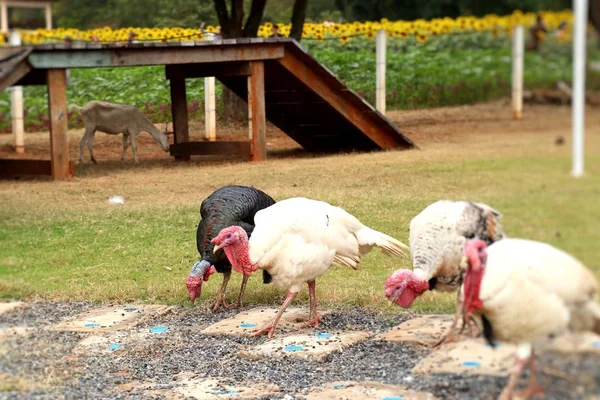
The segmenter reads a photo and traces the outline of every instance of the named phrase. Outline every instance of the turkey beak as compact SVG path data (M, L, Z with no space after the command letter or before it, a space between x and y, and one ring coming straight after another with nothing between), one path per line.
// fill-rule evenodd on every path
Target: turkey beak
M217 244L217 245L214 246L213 250L213 254L215 254L220 248L221 250L221 246Z
M388 308L390 308L396 301L400 294L400 292L396 293L391 299L388 300Z

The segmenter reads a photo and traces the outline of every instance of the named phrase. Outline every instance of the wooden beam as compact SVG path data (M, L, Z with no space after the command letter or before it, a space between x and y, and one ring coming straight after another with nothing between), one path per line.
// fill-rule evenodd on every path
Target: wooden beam
M250 152L250 142L246 141L217 141L215 142L208 141L204 142L192 142L170 145L170 154L176 157L184 154L195 155L224 155L245 156L249 156Z
M202 64L184 64L166 65L166 79L172 79L177 77L190 78L214 77L231 76L247 76L251 75L251 67L249 62L228 62L215 64L210 63Z
M16 84L19 80L27 75L33 68L28 64L26 60L22 60L22 61L15 65L13 69L8 73L0 78L0 91L4 90L4 89Z
M171 103L174 134L174 144L180 144L189 142L189 136L188 117L185 78L175 78L170 80ZM181 153L175 157L185 161L190 161L190 154Z
M52 176L51 160L40 160L18 159L0 159L0 175L4 176L27 175ZM73 162L70 160L69 165L70 174L73 175Z
M400 146L406 146L406 144L401 142L402 136L396 138L384 130L379 125L366 115L364 111L344 97L345 92L333 90L320 75L301 61L291 52L286 52L285 57L276 61L290 72L327 102L346 119L366 135L382 149L391 149Z
M269 59L277 59L284 56L284 43L259 43L252 44L208 45L169 47L151 47L129 48L123 47L109 49L105 48L97 49L54 49L46 51L42 49L35 49L30 56L29 60L33 67L42 69L65 68L160 65L179 64L212 63L246 61Z
M252 74L248 79L248 100L251 140L251 161L257 162L266 160L266 123L265 100L265 92L264 61L254 61L252 64Z
M52 177L55 180L64 180L73 176L69 161L68 132L67 106L66 93L66 69L54 69L47 72L48 90L48 99L50 114L50 139L51 155Z

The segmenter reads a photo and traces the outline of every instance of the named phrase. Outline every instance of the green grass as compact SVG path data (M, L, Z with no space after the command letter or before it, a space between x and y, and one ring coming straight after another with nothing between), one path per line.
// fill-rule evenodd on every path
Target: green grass
M474 103L502 97L510 92L511 62L511 39L502 35L497 37L487 33L470 33L434 37L422 45L411 39L388 38L387 59L387 108L392 109L413 109ZM135 105L155 122L171 122L169 86L161 66L130 68L95 68L71 70L71 82L67 89L68 102L82 105L92 100L100 100ZM375 97L375 43L364 38L354 38L345 47L336 40L315 41L307 40L302 43L318 60L339 76L342 81L373 105ZM524 82L528 88L554 87L557 80L571 81L571 47L550 41L546 42L539 53L526 52ZM24 87L25 121L26 131L38 131L49 128L46 87ZM203 79L188 79L187 84L188 107L192 118L203 115L204 94ZM0 94L0 131L10 132L10 94L6 91ZM587 83L589 88L599 88L600 74L589 71ZM596 41L591 39L588 51L589 59L599 59L600 55ZM69 123L72 128L82 126L81 115L69 113ZM217 112L222 113L221 84L217 88Z
M503 212L505 232L511 237L525 237L548 242L570 252L595 271L600 273L600 206L600 175L600 144L596 138L588 144L587 177L577 180L569 176L569 148L540 145L540 133L529 135L530 144L517 149L491 146L454 151L448 150L375 153L288 160L274 160L258 164L237 163L212 165L197 160L188 165L167 163L163 165L150 164L103 172L100 165L89 175L75 181L55 184L40 182L3 182L0 187L0 298L86 299L97 301L139 301L187 304L187 294L183 283L192 264L197 258L195 231L199 219L198 210L201 200L221 185L234 183L253 185L265 190L277 199L302 196L325 200L341 206L372 227L390 234L407 243L409 220L429 204L441 198L465 198L487 202ZM317 281L318 298L323 305L353 305L384 308L383 282L394 269L410 267L408 260L391 259L375 251L368 255L359 271L334 267ZM247 303L279 304L286 290L260 284L260 278L252 277L248 288ZM416 302L416 309L423 311L451 311L454 296L428 293ZM220 284L221 276L215 275L204 286L202 301L209 302ZM123 194L128 202L123 206L109 206L105 199L112 194ZM235 273L229 289L229 300L236 296L241 278ZM307 292L303 289L298 301L307 302Z

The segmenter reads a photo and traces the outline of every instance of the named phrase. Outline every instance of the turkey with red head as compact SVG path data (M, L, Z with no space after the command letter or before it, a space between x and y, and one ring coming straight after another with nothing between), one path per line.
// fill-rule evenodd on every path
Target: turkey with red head
M278 322L284 311L291 303L304 283L308 283L310 300L310 313L308 325L316 326L319 322L316 299L315 280L326 272L333 263L358 269L362 255L367 253L374 247L380 247L389 254L400 256L409 248L394 238L365 226L355 217L344 210L324 202L305 198L292 198L280 201L274 205L258 212L255 217L256 226L249 240L245 231L238 226L227 227L212 241L216 244L215 249L223 249L237 272L249 273L261 269L270 273L274 285L288 288L288 294L284 304L272 322L253 334L258 335L266 333L271 338Z
M202 258L193 265L186 282L191 302L201 295L202 284L215 271L223 274L223 282L211 307L214 311L222 306L226 308L233 308L225 302L225 293L231 274L232 266L223 251L213 252L214 245L211 241L215 238L222 229L232 225L240 226L250 237L254 229L254 217L257 212L276 203L271 197L262 191L254 188L245 186L229 185L215 191L201 203L200 211L201 219L197 229L196 239L198 252ZM244 274L241 288L236 305L241 307L248 278L250 274ZM270 283L270 278L266 270L263 274L263 283Z
M409 244L411 251L413 269L398 269L385 282L385 294L391 304L395 303L404 308L409 308L415 299L428 290L447 292L458 291L456 314L450 330L436 345L456 340L456 329L459 318L462 314L462 305L460 287L462 283L466 265L463 259L464 245L468 239L479 238L489 244L496 242L504 237L500 220L501 214L486 204L467 201L440 200L430 205L411 220L410 227ZM472 330L474 335L477 330Z
M465 244L465 253L468 264L463 284L464 298L464 310L467 318L475 318L489 343L494 347L496 340L517 344L515 369L500 397L505 400L512 398L514 388L525 365L530 364L529 387L518 397L525 398L544 393L537 379L537 365L532 344L540 340L569 331L589 331L600 334L600 306L597 302L598 292L598 282L593 273L574 257L548 244L522 239L507 238L488 246L482 240L471 240Z

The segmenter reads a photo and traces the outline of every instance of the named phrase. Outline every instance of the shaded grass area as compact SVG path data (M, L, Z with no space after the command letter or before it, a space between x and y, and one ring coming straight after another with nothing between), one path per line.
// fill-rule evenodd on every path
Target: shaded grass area
M66 183L3 183L0 191L0 297L11 297L104 301L142 301L186 304L188 300L184 282L190 267L197 258L195 235L201 200L224 184L245 184L259 187L277 199L302 196L329 201L346 209L371 227L385 232L407 243L409 220L431 202L442 198L469 199L486 202L504 213L504 226L508 236L529 238L548 242L573 254L596 272L600 272L600 206L600 176L600 146L596 140L588 144L587 177L577 180L569 177L570 159L569 148L525 147L516 152L512 149L476 148L453 152L393 152L342 155L307 159L278 160L252 165L243 163L214 165L203 163L144 166L128 171L92 176ZM359 272L335 266L317 281L318 299L324 305L354 305L384 309L383 282L396 268L410 268L409 261L388 258L376 250L366 257ZM250 278L246 303L280 304L286 290L260 284L260 275ZM453 309L454 296L428 293L414 304L417 311L446 312ZM221 276L216 273L204 286L202 301L208 305L220 284ZM123 194L128 202L122 206L109 206L106 201L108 195ZM235 273L229 287L229 300L236 296L242 278ZM307 290L302 290L297 302L308 302Z

